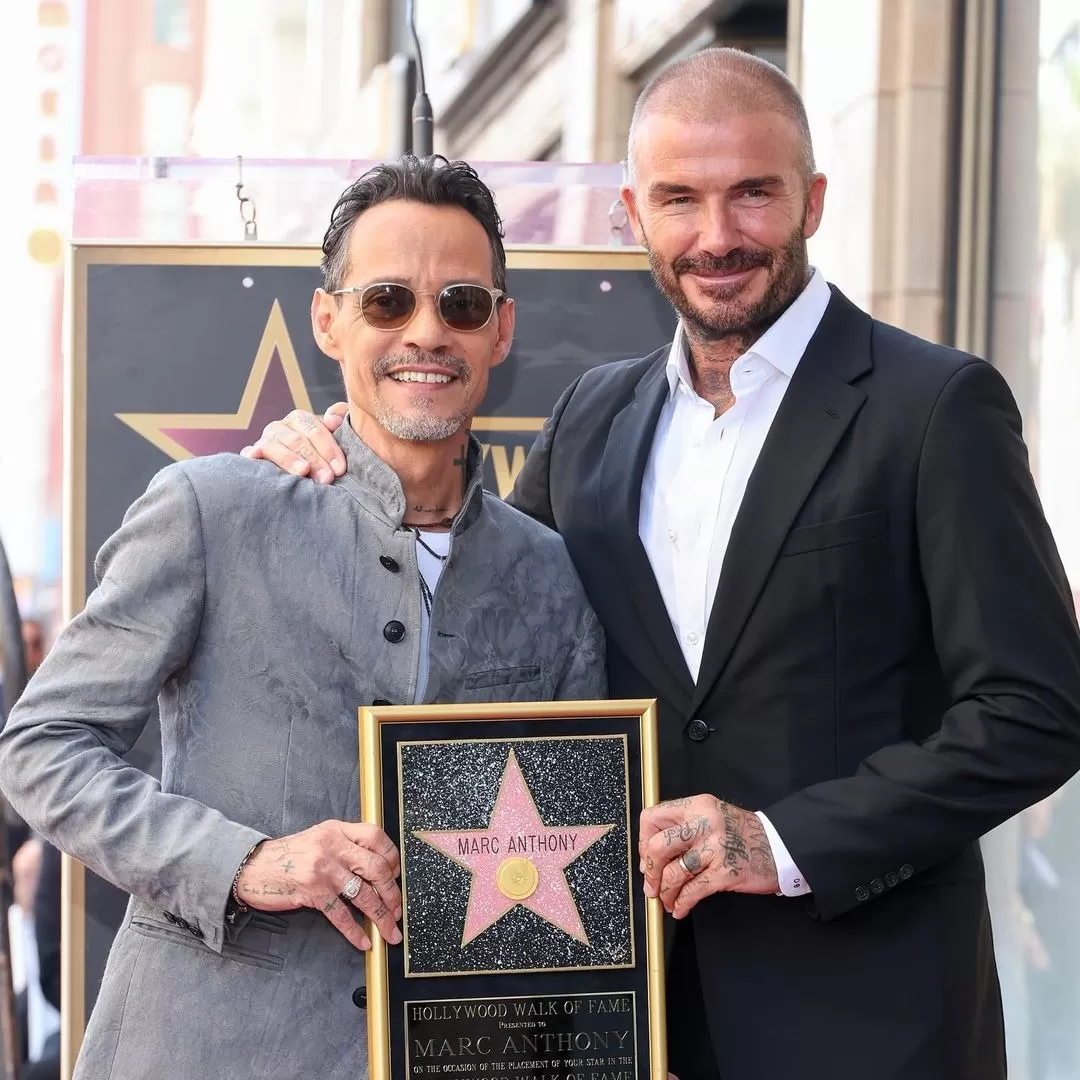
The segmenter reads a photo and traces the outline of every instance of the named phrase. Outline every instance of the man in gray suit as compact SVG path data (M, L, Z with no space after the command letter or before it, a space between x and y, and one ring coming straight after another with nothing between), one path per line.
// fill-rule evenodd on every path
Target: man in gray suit
M501 227L491 194L468 165L410 158L372 169L341 195L323 243L324 286L313 297L312 322L318 347L342 364L350 413L337 435L347 468L329 487L309 483L235 454L184 461L161 470L97 557L97 589L54 647L0 735L0 784L13 804L42 835L133 895L110 957L75 1075L86 1080L214 1077L349 1080L367 1075L363 951L369 944L361 912L394 944L400 941L399 851L382 830L359 821L356 710L361 704L598 698L605 694L603 638L559 536L482 491L480 447L467 431L494 366L510 351L515 310L506 293ZM123 762L157 702L161 722L161 783Z

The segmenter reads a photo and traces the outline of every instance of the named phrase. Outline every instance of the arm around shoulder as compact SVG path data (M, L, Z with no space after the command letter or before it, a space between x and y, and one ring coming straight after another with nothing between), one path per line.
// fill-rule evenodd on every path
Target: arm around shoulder
M49 841L87 864L96 873L136 896L183 916L201 930L208 945L220 949L224 908L237 864L262 835L189 798L162 792L157 780L121 760L142 732L163 686L186 665L197 640L205 596L205 570L199 506L183 466L175 465L161 471L127 513L120 529L104 545L95 564L99 583L80 614L66 628L11 715L0 739L0 785L18 812Z

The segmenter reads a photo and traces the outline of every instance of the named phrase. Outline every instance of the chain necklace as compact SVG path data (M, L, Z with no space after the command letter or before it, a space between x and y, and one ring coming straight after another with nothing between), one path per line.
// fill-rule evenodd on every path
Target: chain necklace
M421 570L419 572L421 596L428 616L430 619L432 609L433 595ZM416 536L416 541L428 554L444 564L448 559L448 555L443 555L435 551L426 543L421 535L419 527L411 526Z

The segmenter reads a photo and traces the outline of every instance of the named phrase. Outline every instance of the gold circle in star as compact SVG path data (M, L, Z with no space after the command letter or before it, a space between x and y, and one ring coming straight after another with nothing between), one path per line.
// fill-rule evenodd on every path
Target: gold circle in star
M509 899L520 901L528 898L537 888L539 876L536 866L529 858L521 856L508 857L500 863L496 873L496 883L500 892Z

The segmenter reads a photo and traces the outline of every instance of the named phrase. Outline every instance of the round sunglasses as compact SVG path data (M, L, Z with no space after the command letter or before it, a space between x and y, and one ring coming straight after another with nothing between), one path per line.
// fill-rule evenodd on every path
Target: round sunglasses
M416 291L404 284L380 282L361 287L356 286L334 291L330 295L339 296L350 294L357 296L360 314L366 323L374 329L392 331L403 329L416 315L419 296L434 296L437 313L445 326L456 332L477 332L487 326L498 306L506 297L504 291L466 283L448 285L437 293Z

